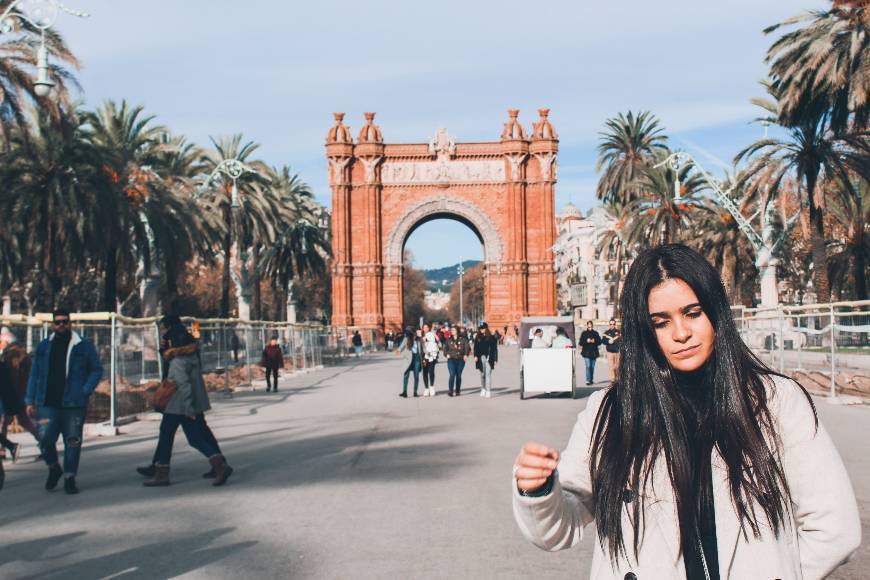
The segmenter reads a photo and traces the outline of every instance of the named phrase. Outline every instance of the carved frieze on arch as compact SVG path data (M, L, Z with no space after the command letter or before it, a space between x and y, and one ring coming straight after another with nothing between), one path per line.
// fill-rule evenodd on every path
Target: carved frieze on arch
M388 235L385 247L385 260L388 268L402 265L404 244L410 233L421 221L430 216L437 215L453 215L461 218L473 225L482 239L484 248L484 261L488 264L500 264L503 259L503 244L496 226L486 213L474 203L459 199L455 199L443 195L423 200L411 207L394 226Z

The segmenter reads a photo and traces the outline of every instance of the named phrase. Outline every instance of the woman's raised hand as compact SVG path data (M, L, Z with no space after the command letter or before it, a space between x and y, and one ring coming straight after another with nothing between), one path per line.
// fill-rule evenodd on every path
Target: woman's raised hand
M518 490L526 492L534 492L543 486L556 468L560 457L559 451L538 443L530 442L524 445L515 462L514 469L514 475L517 481Z

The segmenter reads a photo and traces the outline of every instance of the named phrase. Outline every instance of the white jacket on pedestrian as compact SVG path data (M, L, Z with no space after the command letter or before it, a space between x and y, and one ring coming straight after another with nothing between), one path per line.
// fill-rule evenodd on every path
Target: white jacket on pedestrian
M756 539L750 530L744 535L731 499L726 465L716 449L712 453L713 484L719 569L721 580L820 580L844 563L861 544L861 524L855 498L849 478L839 454L821 422L815 430L812 411L802 390L791 380L774 376L768 379L768 405L781 439L781 457L792 500L791 511L778 538L765 526L763 510L756 504L762 536ZM582 539L584 527L592 522L594 510L589 464L593 425L604 395L604 390L591 395L585 410L580 413L567 447L561 457L551 493L543 497L524 497L519 494L515 478L512 484L514 516L523 535L538 547L552 551L573 547ZM659 460L647 485L640 546L635 558L631 540L626 540L628 555L613 566L610 554L596 538L590 578L596 580L621 580L628 578L647 580L686 579L685 568L680 552L679 527L673 492L664 460ZM634 531L628 503L622 517L624 538L633 538Z

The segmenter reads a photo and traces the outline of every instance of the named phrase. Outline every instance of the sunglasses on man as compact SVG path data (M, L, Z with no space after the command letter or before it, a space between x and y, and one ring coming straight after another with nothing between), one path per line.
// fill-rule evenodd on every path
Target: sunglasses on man
M54 324L58 326L70 325L71 321L70 319L57 319L59 320L54 320Z

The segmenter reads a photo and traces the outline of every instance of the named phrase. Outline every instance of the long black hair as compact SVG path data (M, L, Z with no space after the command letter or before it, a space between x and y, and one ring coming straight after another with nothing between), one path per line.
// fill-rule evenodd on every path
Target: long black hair
M715 331L713 351L702 370L710 404L703 426L712 446L716 447L727 465L731 498L745 533L747 526L757 538L760 534L759 518L763 515L778 536L786 520L789 489L778 454L778 439L763 377L777 374L761 362L743 342L733 321L726 292L718 273L699 253L681 244L662 245L642 252L632 264L619 301L622 317L622 346L617 380L605 395L593 429L590 464L596 523L601 547L609 549L614 562L626 552L622 521L626 490L637 500L633 502L634 554L638 556L645 489L656 462L664 458L672 486L682 535L696 523L697 498L691 449L698 425L687 425L678 388L678 377L659 347L648 306L649 291L666 280L679 279L691 287ZM766 436L774 438L775 448L770 448ZM756 513L756 504L764 513Z

